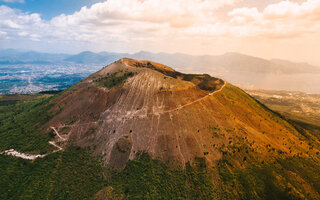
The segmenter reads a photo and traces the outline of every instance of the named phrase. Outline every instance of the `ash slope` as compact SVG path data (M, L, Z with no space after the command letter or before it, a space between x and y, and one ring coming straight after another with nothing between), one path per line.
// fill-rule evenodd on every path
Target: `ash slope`
M102 155L105 163L117 168L123 168L129 159L134 159L137 152L144 151L170 165L184 167L187 162L193 162L197 157L205 158L207 165L215 165L223 157L228 155L233 166L242 168L250 163L272 161L279 157L298 156L315 156L318 151L319 143L312 135L305 131L303 136L290 124L279 116L260 104L240 89L222 80L205 75L191 75L179 73L168 67L154 62L124 58L106 67L70 88L52 101L54 105L50 110L59 113L48 122L45 126L49 132L50 127L55 127L61 135L68 137L70 143L84 147L89 147L98 155Z

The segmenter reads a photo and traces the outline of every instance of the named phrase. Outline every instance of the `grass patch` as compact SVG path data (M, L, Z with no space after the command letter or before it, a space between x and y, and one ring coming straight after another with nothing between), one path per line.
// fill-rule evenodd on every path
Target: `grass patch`
M116 189L120 193L124 195L125 199L213 199L213 186L206 173L205 170L189 164L187 164L186 170L169 168L159 160L152 159L147 153L140 153L137 159L129 162L123 171L112 171L112 175L108 185Z
M40 153L42 154L50 151L54 148L47 144L51 138L49 134L43 134L42 125L49 121L56 113L48 111L54 105L49 102L55 97L48 97L44 98L36 98L29 100L23 100L10 104L0 105L0 150L4 150L12 148L24 152Z
M103 86L109 89L123 84L127 78L131 77L135 75L133 72L126 72L122 74L120 74L117 72L114 73L103 78L100 78L95 81L97 82Z
M99 161L93 157L86 151L82 149L74 147L70 147L66 151L52 154L42 159L38 159L34 162L29 161L9 156L0 155L0 199L14 200L19 199L73 199L90 199L94 193L100 190L103 186L102 168Z
M289 157L291 158L279 159L274 163L255 164L243 169L235 169L227 160L223 159L219 162L218 171L222 181L222 189L225 197L231 197L235 199L280 199L278 200L287 199L317 199L318 196L311 194L301 182L301 178L319 195L320 187L319 180L320 182L320 176L318 172L320 166L318 163L311 159L295 157Z

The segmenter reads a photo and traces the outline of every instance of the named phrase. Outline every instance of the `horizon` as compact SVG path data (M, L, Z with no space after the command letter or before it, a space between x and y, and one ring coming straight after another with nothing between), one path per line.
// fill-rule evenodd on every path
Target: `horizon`
M132 55L141 53L162 54L168 54L170 55L179 54L183 55L199 57L204 56L221 56L227 54L236 54L251 57L265 60L270 61L275 60L279 60L300 64L306 64L311 65L316 67L320 67L320 63L319 65L310 63L306 61L297 61L280 58L276 57L272 58L268 58L246 54L239 52L233 52L231 51L218 54L190 54L179 52L156 52L144 50L140 50L135 52L117 52L104 50L100 51L82 50L78 52L73 53L59 52L54 52L40 51L29 49L24 49L6 48L4 49L0 48L0 51L14 50L22 53L31 52L39 53L52 54L63 54L71 56L80 54L86 52L90 52L95 54L104 53L126 54L128 54Z
M230 52L235 52L265 59L278 59L310 64L320 66L320 58L314 53L320 51L319 41L320 23L318 19L320 7L320 0L295 0L287 1L277 0L261 1L243 0L213 1L203 1L195 0L171 2L155 0L110 0L106 1L96 0L67 1L55 0L51 1L29 0L0 0L0 38L1 48L11 48L16 49L27 48L34 51L53 53L63 53L74 54L84 51L99 52L103 51L112 52L135 53L143 50L154 53L162 52L167 53L179 53L191 55L219 55Z

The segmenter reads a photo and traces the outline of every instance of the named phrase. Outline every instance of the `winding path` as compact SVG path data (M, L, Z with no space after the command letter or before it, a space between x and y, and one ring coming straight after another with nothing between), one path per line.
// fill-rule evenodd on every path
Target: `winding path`
M35 155L24 153L19 152L13 149L7 150L0 153L1 154L8 155L21 158L24 159L30 160L34 160L38 158L42 158L50 154L63 150L63 148L56 144L56 141L49 141L48 143L53 146L57 148L58 149L53 151L53 152L45 154L39 154ZM50 127L61 140L62 141L66 141L67 139L62 137L54 127Z
M170 113L175 111L180 110L186 107L201 101L219 92L226 86L227 82L225 80L224 83L221 87L221 88L206 95L200 98L188 103L181 106L179 106L173 109L167 110L160 112L156 113L156 115L158 115L166 113ZM72 127L88 125L89 124L95 124L99 122L111 121L110 120L110 119L106 120L98 120L93 122L89 122L77 124L66 125L56 126L56 128ZM134 117L139 115L133 115L129 117ZM52 127L50 127L54 129L57 134L57 131ZM128 117L126 114L125 117ZM58 136L60 137L59 134Z
M66 139L61 136L55 128L51 126L50 128L51 128L55 133L62 141L66 141Z
M159 114L171 112L182 109L183 108L191 105L200 101L204 100L204 99L209 97L219 92L226 86L226 82L224 80L224 84L221 87L221 88L208 94L209 95L205 95L205 96L193 101L186 104L173 109L164 111Z

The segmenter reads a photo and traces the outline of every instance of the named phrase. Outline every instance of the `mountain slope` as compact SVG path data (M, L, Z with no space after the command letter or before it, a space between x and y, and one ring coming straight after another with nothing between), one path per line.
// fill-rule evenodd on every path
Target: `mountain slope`
M305 142L296 142L305 138L294 127L261 105L241 90L219 79L213 78L207 75L190 75L182 74L162 65L146 61L139 61L128 59L121 59L87 78L65 92L53 102L54 106L52 110L62 110L59 114L52 118L47 125L55 127L61 134L67 134L72 142L81 146L94 146L94 153L104 155L105 163L118 167L123 167L128 159L133 159L138 151L145 151L169 164L182 166L189 161L193 161L195 157L205 157L208 163L212 164L221 159L223 152L228 151L233 148L251 147L254 151L251 156L258 161L273 159L280 152L285 155L292 156L299 154L306 154L310 146ZM241 157L234 156L240 161L245 158ZM269 148L274 150L269 152Z

